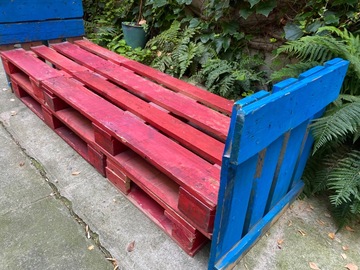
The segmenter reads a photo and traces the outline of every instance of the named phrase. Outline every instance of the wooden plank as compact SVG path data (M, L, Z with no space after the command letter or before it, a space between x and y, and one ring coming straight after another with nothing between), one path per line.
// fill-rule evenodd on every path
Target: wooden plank
M199 246L189 245L189 243L184 243L185 238L180 241L178 237L174 237L172 232L173 232L174 225L173 221L168 218L165 214L164 210L157 204L139 188L135 184L131 191L127 196L128 199L144 213L149 218L156 224L177 243L188 255L193 256L196 252L203 244Z
M261 152L258 156L257 167L252 186L252 190L250 193L249 205L247 211L243 234L244 235L264 216L275 172L276 166L277 165L284 138L282 136Z
M34 78L38 81L53 77L61 76L63 75L56 70L47 65L47 64L36 58L31 54L22 49L18 49L16 50L1 52L1 56L4 58L18 69L22 71L30 77Z
M26 96L22 98L21 97L21 101L33 112L42 120L44 120L43 114L41 106L35 99L30 96Z
M42 110L44 118L44 122L52 129L54 130L58 128L59 128L64 125L61 121L57 119L51 111L52 110L50 110L44 106L42 106Z
M345 75L348 64L345 60L328 68L308 77L289 87L284 91L277 92L257 102L243 108L243 112L239 112L239 118L248 118L242 129L247 131L242 133L245 137L241 139L240 151L237 153L233 153L232 160L236 160L236 162L240 163L263 149L282 134L293 127L295 127L322 109L328 104L336 99L340 90L342 81ZM335 89L338 91L330 91L327 89ZM301 99L301 105L298 103ZM275 115L278 117L271 117ZM286 120L291 119L291 121Z
M303 187L303 183L298 183L278 204L251 229L247 234L226 253L218 254L219 256L217 261L214 261L214 257L211 256L209 262L209 269L215 270L228 269L232 269L243 257L246 253L270 228L278 219L288 208L295 199L302 191ZM212 250L211 253L215 252L216 247L214 239L211 246Z
M223 269L227 267L231 268L239 258L266 230L288 204L301 190L304 184L300 180L293 181L295 175L300 176L295 166L300 163L298 156L307 146L303 139L307 132L306 126L311 119L328 104L337 97L348 66L348 61L339 61L323 69L317 68L306 74L298 81L291 80L280 85L274 93L255 102L242 107L240 101L235 104L232 116L232 120L222 166L218 205L209 264L209 269ZM261 192L256 195L265 196L261 203L262 209L265 200L270 201L272 208L267 205L265 216L260 219L262 213L256 213L254 202L255 197L250 196L252 192ZM269 182L264 190L258 188L258 178L264 169L268 170L271 186L269 200L266 195L269 191ZM263 159L270 147L275 147L274 158L278 155L276 168L274 173L274 161L264 164ZM252 179L250 176L235 177L244 170L253 170L252 164L258 164ZM239 238L242 225L242 218L244 211L247 211L246 227L243 232L248 234ZM235 198L241 198L244 202L237 202ZM250 207L246 203L250 197ZM252 217L253 213L257 216L253 221ZM243 209L238 210L240 204ZM270 207L270 212L266 213Z
M283 198L290 188L291 182L292 184L293 174L300 152L304 136L306 133L307 127L310 121L307 120L289 132L289 137L284 146L284 151L282 159L278 164L276 169L270 196L267 207L267 211L268 211Z
M71 74L75 73L73 72L89 71L89 69L83 66L78 64L71 60L61 55L54 50L46 46L42 45L40 46L36 46L31 48L32 51L38 56L52 63L56 68L61 69Z
M0 24L0 45L20 43L43 40L48 40L58 38L63 38L81 36L84 34L84 28L82 19L71 19L67 20L54 20L39 22L27 22L7 24Z
M54 49L70 58L87 67L94 70L98 73L123 87L127 90L149 101L151 101L161 106L177 115L186 119L200 127L225 142L230 121L228 117L222 114L212 110L181 94L172 92L161 86L138 75L123 67L118 66L86 51L73 44L67 43L53 45Z
M20 22L29 21L38 21L52 19L81 18L82 18L83 14L82 3L80 0L54 0L50 1L46 0L14 0L12 1L0 1L0 23Z
M175 78L150 67L124 57L116 53L99 46L87 40L81 40L74 42L84 49L104 58L105 59L111 61L127 68L143 76L163 85L176 92L180 92L210 107L226 114L230 114L232 109L233 101L226 99L195 86Z
M91 121L90 121L78 112L72 108L65 108L67 109L60 110L55 113L56 117L75 133L85 141L88 143L95 143L94 134L92 127Z
M95 124L105 128L111 135L136 152L179 184L185 187L206 204L211 207L215 207L217 198L218 183L219 175L219 169L177 144L158 132L139 121L129 114L124 112L71 80L63 77L56 78L43 81L44 88L61 98L67 101L67 103L80 112ZM171 159L165 158L171 156Z
M49 61L59 68L69 72L72 76L86 85L94 91L124 110L128 110L143 119L157 129L176 140L186 147L208 160L221 165L221 158L224 148L224 144L204 133L183 122L175 117L170 115L159 106L148 103L117 86L111 83L104 78L92 72L77 72L81 66L77 64L47 47L43 46L31 48L37 55Z

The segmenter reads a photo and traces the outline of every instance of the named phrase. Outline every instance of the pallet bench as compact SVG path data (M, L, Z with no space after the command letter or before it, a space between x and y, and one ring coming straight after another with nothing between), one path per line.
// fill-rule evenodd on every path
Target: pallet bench
M16 96L104 176L178 244L186 252L192 256L208 241L212 242L208 269L231 268L280 215L302 190L301 175L312 146L312 140L308 127L312 120L321 115L325 107L337 97L349 63L341 59L333 59L323 66L314 68L300 75L298 79L288 79L275 85L272 92L260 91L235 103L110 51L86 40L76 38L69 32L70 42L49 42L54 36L38 36L22 41L13 29L11 42L23 43L47 39L46 45L32 46L29 51L22 49L3 51L1 57L5 70ZM67 1L54 1L54 10L58 10ZM66 13L59 20L74 20L72 11L67 18ZM46 28L46 18L38 23ZM26 0L20 0L25 5L33 2ZM10 43L0 40L0 44ZM26 24L27 17L21 23Z

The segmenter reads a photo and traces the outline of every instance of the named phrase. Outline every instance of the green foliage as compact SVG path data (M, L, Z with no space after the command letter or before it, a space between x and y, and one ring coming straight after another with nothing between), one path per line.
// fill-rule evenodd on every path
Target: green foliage
M162 71L177 77L182 77L191 66L198 64L198 60L206 52L204 45L200 42L191 41L197 30L194 28L188 28L182 29L180 22L174 21L170 28L152 39L147 44L147 48L155 47L159 49L157 56L152 63L152 66Z
M323 117L318 119L313 122L312 127L312 133L315 138L314 153L320 149L327 144L332 143L338 143L346 140L348 136L353 137L353 143L358 139L357 134L360 129L360 96L341 95L337 101L327 111Z
M350 61L349 69L344 81L340 97L328 108L323 117L314 121L311 126L312 134L315 140L313 156L309 161L304 174L304 179L306 183L306 193L311 194L323 192L329 195L329 199L334 209L334 216L338 219L340 228L350 219L360 215L360 154L359 150L360 120L360 37L346 30L340 30L334 27L321 27L315 36L306 36L283 45L276 53L285 53L302 61L298 64L290 65L279 71L274 73L272 77L279 79L287 75L295 76L309 66L321 64L334 57L340 57Z
M109 42L107 46L109 50L116 52L126 57L134 60L140 62L147 64L150 64L154 56L154 51L150 49L145 49L137 48L133 49L129 46L127 45L125 40L121 39L122 35L120 35L116 37L110 42Z
M203 68L195 77L198 82L204 84L207 89L212 92L218 94L227 98L231 98L235 99L242 95L245 96L257 90L255 86L263 85L265 81L263 72L257 70L260 65L264 62L258 58L244 56L240 61L232 61L217 59L213 59L207 62L203 66Z
M301 39L289 42L278 49L277 54L285 53L290 56L299 58L303 63L320 64L334 57L340 57L350 61L349 71L345 79L344 85L341 93L355 95L360 95L360 36L352 34L345 29L342 31L334 27L324 27L318 30L318 35L301 37ZM295 65L288 65L286 70L281 71L282 75L286 75L287 70L292 72L299 67ZM274 73L273 79L277 78L279 73ZM333 34L338 37L330 35Z
M290 22L284 27L286 38L289 40L295 40L304 35L315 34L321 27L328 26L333 26L342 29L348 29L349 32L359 33L360 21L360 1L356 0L338 0L334 1L324 0L311 0L306 2L306 4L301 12L295 17L294 21Z

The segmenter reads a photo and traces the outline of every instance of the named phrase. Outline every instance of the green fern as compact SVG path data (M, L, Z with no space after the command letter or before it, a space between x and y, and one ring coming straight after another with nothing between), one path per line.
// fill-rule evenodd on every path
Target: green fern
M169 29L168 29L152 39L147 44L147 48L156 47L158 50L158 57L155 58L151 65L161 71L177 77L182 77L202 56L206 51L205 46L200 42L196 42L192 41L197 29L193 28L182 28L180 22L174 21Z
M360 97L357 96L341 95L337 103L335 103L333 107L329 109L323 117L314 121L312 125L312 133L315 139L314 152L315 152L328 143L334 141L344 140L344 138L350 134L354 134L359 132L360 128ZM338 102L341 100L346 102Z
M280 81L288 77L297 77L300 73L304 72L309 69L318 65L319 65L319 62L315 61L312 61L308 62L300 62L295 64L287 65L286 66L286 67L272 73L271 76L271 80L276 81Z
M334 57L340 57L351 62L341 90L342 95L328 108L323 117L314 121L310 127L315 141L313 154L308 163L303 176L306 186L305 190L307 194L311 194L324 192L329 195L329 199L333 207L333 214L337 219L341 228L350 218L360 217L360 155L359 148L360 126L360 36L355 35L346 30L341 30L334 27L324 27L319 29L318 36L307 36L295 41L290 42L278 49L277 54L285 53L300 60L298 64L288 66L272 75L273 79L280 79L285 76L295 76L302 72L307 65L311 66L324 63Z
M259 66L262 61L253 59L253 63L248 59L251 57L245 58L245 57L240 61L230 61L218 59L213 59L204 64L202 69L196 76L198 82L203 83L208 90L212 92L228 98L238 98L245 92L255 91L257 84L261 85L265 83L264 73L256 70L258 64Z
M328 185L329 189L333 191L334 194L330 196L330 200L334 206L338 206L342 204L352 204L354 200L356 202L360 201L360 151L354 150L348 154L346 158L343 159L338 162L338 166L332 170L328 177ZM360 215L360 212L356 213Z

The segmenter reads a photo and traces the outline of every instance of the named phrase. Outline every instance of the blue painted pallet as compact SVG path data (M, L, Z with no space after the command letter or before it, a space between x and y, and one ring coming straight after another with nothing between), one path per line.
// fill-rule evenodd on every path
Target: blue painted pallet
M82 36L84 33L83 19L71 19L69 20L56 20L37 22L26 22L7 24L0 24L0 45L8 44L23 43L35 41L44 41L53 39L75 37Z
M0 23L13 23L20 22L41 21L53 19L59 19L80 18L83 16L82 1L74 0L2 0L0 3Z
M78 37L84 35L84 27L82 18L83 14L82 4L81 0L54 0L50 1L46 0L14 0L10 1L0 1L0 46L9 44L24 43L36 41L47 41L53 39L57 39L74 37Z
M214 232L212 240L209 269L231 269L244 254L265 232L302 190L303 184L300 179L313 143L313 139L309 133L308 126L312 119L321 115L327 105L337 98L348 66L348 62L338 58L328 62L322 67L316 67L300 75L298 79L288 79L276 85L272 94L263 91L234 103L229 133L227 139L223 157L220 185Z

